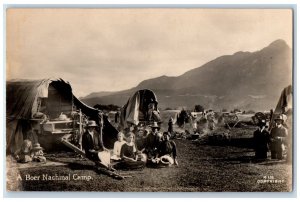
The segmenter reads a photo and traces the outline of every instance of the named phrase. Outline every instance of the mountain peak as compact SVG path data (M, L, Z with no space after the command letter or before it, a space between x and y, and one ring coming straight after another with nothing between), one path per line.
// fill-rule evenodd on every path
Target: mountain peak
M278 39L274 41L267 47L280 47L280 48L284 47L288 47L287 43L282 39Z
M142 81L139 85L125 92L121 92L106 96L99 96L96 98L84 99L87 103L91 105L99 104L108 104L123 105L129 96L139 89L152 89L156 94L161 108L182 106L186 106L192 108L197 104L210 108L230 108L235 107L247 109L262 110L273 108L276 104L279 96L283 87L289 85L292 79L292 51L284 40L279 39L274 41L268 46L256 52L245 52L239 51L232 55L221 56L197 68L191 70L179 76L173 77L164 75ZM258 97L261 98L260 102L256 102ZM249 94L253 96L249 100ZM206 95L213 95L214 97ZM225 98L218 99L225 96Z

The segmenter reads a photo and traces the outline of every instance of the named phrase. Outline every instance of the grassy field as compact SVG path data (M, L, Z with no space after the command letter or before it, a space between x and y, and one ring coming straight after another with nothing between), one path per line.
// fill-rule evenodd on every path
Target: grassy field
M148 168L138 171L123 171L119 173L132 177L121 180L112 179L111 177L96 172L92 162L76 157L71 153L62 154L48 155L48 160L65 163L67 165L59 166L53 166L19 169L22 179L12 189L28 191L122 191L131 192L140 191L145 192L162 191L166 192L170 191L175 192L220 192L225 191L236 192L286 192L291 190L292 165L282 161L274 161L270 160L263 162L255 162L253 159L254 152L250 149L227 146L219 146L203 145L187 140L176 140L179 152L178 159L179 163L179 167L159 168L161 169ZM90 181L83 180L57 181L31 181L25 180L25 175L40 176L44 174L53 175L65 175L92 176ZM258 180L262 180L266 177L284 181L280 183L258 183Z
M175 139L178 149L178 158L179 166L158 169L152 168L146 168L142 170L134 171L119 171L119 173L129 177L122 180L117 180L96 171L93 162L87 160L79 157L73 153L65 153L45 154L49 161L62 163L59 165L55 165L21 168L17 168L15 162L9 157L7 157L8 172L7 175L7 189L12 191L16 190L23 191L90 191L135 192L243 192L287 192L292 191L292 164L283 160L281 161L270 160L270 153L268 161L258 162L253 159L254 152L249 145L255 127L236 128L229 130L222 128L217 129L215 133L225 132L231 134L232 140L221 144L214 144L206 143L184 139ZM71 180L55 180L51 181L39 180L26 180L26 175L37 176L42 176L43 174L63 176L71 176ZM162 131L166 130L167 122L162 123ZM78 180L73 178L73 176L88 176ZM170 114L164 114L164 120L167 120ZM175 127L177 131L184 131ZM263 181L265 180L274 180L272 181ZM22 180L18 179L20 176Z

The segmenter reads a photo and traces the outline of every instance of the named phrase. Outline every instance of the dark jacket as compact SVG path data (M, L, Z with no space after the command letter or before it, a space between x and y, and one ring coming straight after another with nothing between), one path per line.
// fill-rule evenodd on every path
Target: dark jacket
M126 157L135 159L136 155L136 152L134 150L134 145L130 146L129 145L125 143L126 144L123 144L121 148L120 157L123 158L125 156Z
M169 141L165 141L161 142L158 148L158 153L159 157L166 155L170 155L171 156L173 155L174 160L175 159L177 155L177 150L175 142L173 141L167 140Z
M270 136L269 132L265 130L261 131L260 129L257 129L254 133L253 141L254 145L254 149L257 151L266 151L264 152L268 151L268 145L270 141Z
M145 141L145 145L146 153L150 153L149 152L153 154L154 154L153 152L158 148L160 141L159 142L159 138L156 134L155 135L152 131L147 137Z
M277 139L275 138L280 137L283 139L286 139L287 135L288 137L288 132L286 128L283 126L279 128L275 127L273 127L271 131L271 138Z
M103 151L104 150L104 146L103 143L102 138L99 137L99 133L96 131L94 131L94 140L92 137L87 130L83 135L82 138L82 146L85 151L86 157L90 159L91 160L98 161L99 159L98 154L90 151L91 150L99 151Z
M287 140L288 132L286 128L282 126L283 127L278 128L276 127L272 128L271 133L270 131L271 141L271 148L270 146L271 151L278 150L279 148L279 151L282 144L287 144Z
M168 132L173 133L173 123L174 122L170 121L168 123Z

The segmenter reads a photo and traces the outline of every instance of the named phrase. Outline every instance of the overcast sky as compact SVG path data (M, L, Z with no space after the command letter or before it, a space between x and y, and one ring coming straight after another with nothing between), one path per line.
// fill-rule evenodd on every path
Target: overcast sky
M143 80L163 75L172 76L178 76L189 70L200 66L222 55L231 55L238 51L255 51L261 49L277 39L284 39L291 48L292 46L292 11L287 9L283 10L277 9L225 9L75 9L9 9L7 13L7 45L7 79L21 78L25 79L60 78L70 82L76 96L84 96L92 92L124 90L135 86Z

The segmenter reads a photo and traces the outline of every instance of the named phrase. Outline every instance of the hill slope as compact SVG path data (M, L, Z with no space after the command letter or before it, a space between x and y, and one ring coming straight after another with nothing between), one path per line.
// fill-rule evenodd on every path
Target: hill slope
M137 86L131 89L101 96L96 93L91 94L87 97L82 99L86 103L91 105L98 104L116 104L121 106L125 104L129 96L133 94L136 90L147 88L153 90L157 95L159 102L159 107L163 108L170 107L185 106L192 108L195 104L199 104L203 105L207 108L221 109L225 108L229 109L236 108L260 110L270 109L275 107L281 91L284 87L292 83L292 52L284 40L277 40L261 50L254 52L238 52L232 55L227 55L219 57L207 63L202 66L191 70L177 77L173 77L163 76L143 81Z

